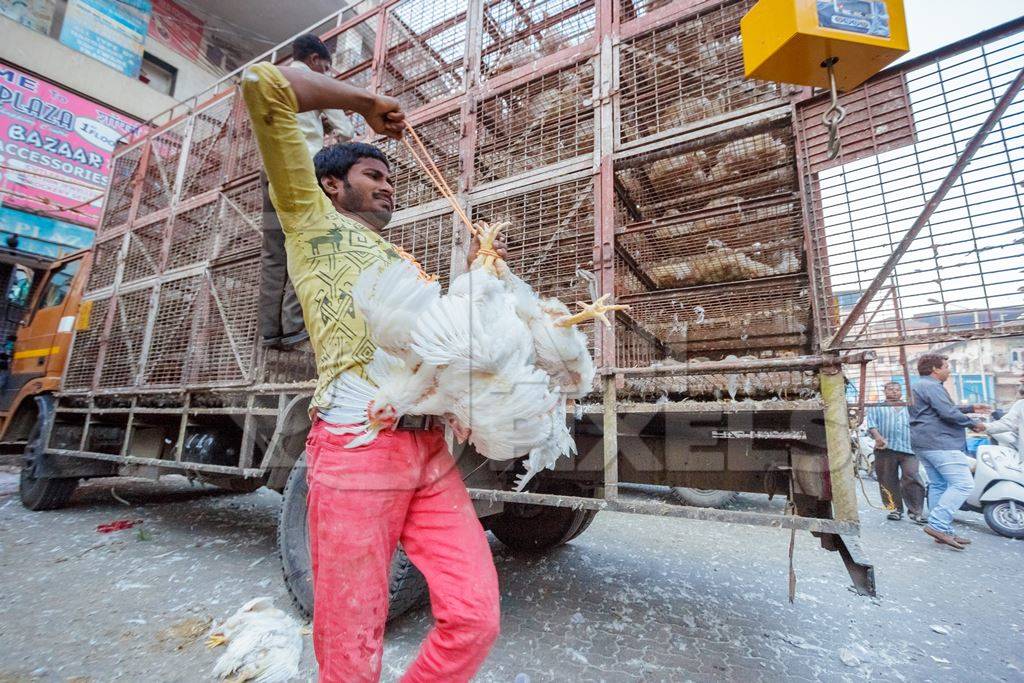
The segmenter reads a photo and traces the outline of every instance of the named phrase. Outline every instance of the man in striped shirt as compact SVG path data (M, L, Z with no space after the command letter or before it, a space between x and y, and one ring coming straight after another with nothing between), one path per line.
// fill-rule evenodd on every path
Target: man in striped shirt
M925 491L918 478L919 463L911 448L909 417L907 407L898 404L902 402L902 386L895 382L888 382L884 388L886 404L868 407L866 413L868 431L875 441L875 469L883 504L891 508L887 519L900 520L903 515L905 501L909 519L918 524L925 524L926 520L921 517Z

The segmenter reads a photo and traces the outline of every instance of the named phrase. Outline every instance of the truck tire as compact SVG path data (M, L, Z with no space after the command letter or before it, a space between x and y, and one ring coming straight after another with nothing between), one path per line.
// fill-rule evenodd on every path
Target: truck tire
M672 492L674 497L682 504L692 506L714 508L723 508L732 503L739 497L739 492L685 487L673 487Z
M59 509L65 507L78 484L78 478L48 478L38 477L33 474L38 459L46 458L43 437L46 430L44 422L52 419L53 412L40 404L39 418L31 428L27 439L19 481L19 496L23 506L30 510L38 511ZM52 397L46 395L35 397L38 403L47 402L52 407Z
M487 527L497 539L514 552L529 554L539 554L569 542L577 537L590 526L597 514L596 510L582 510L538 504L506 503L502 512L487 518ZM580 490L570 483L553 480L543 480L535 492L576 496L580 495Z
M313 592L311 558L309 548L306 504L308 492L305 453L292 468L284 489L278 528L278 545L286 587L298 609L307 617L312 617L313 607ZM389 621L414 608L424 604L427 594L425 578L399 546L392 559L389 581Z

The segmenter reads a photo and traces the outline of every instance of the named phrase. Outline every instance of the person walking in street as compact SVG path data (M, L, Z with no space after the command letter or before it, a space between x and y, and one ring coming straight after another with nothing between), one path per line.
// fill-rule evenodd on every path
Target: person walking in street
M890 510L887 519L899 521L903 516L905 503L908 516L913 522L924 525L926 521L922 516L925 491L918 477L919 464L911 445L909 414L907 408L902 403L902 386L896 382L888 382L884 387L886 404L866 408L866 420L869 434L875 439L874 463L882 501Z
M955 535L952 524L955 513L967 499L973 488L972 461L966 454L965 429L969 428L976 432L985 432L985 425L968 417L967 413L988 413L991 409L985 405L956 406L943 385L950 375L949 359L943 355L927 353L919 358L917 367L920 378L913 388L913 402L909 409L911 442L912 449L924 465L929 481L928 499L930 512L924 531L937 541L962 551L971 540Z
M261 250L261 279L259 309L260 313L260 332L264 346L285 350L291 350L308 339L309 335L305 328L302 308L288 274L284 235L281 224L270 198L265 173L263 179L263 230ZM353 124L343 110L324 109L298 113L296 119L311 160L325 145L325 120L335 142L349 142L353 136ZM331 53L319 37L307 33L293 41L290 68L320 74L326 74L331 69Z
M1018 400L997 420L988 424L986 430L989 435L998 435L998 440L1003 444L1016 449L1020 459L1024 462L1024 382L1018 388Z
M488 542L439 422L409 415L369 444L347 449L355 434L324 418L344 399L344 373L364 374L376 350L365 320L353 302L352 291L360 273L404 259L401 251L381 236L395 209L395 190L388 159L377 147L356 142L325 147L311 160L298 118L299 113L328 107L358 112L375 132L400 140L406 124L397 99L373 94L317 73L261 62L243 73L242 89L285 238L289 270L303 309L317 363L318 383L311 403L312 425L306 442L308 527L313 573L313 640L321 682L354 683L379 680L382 669L383 637L389 602L389 568L398 543L427 580L435 623L402 681L464 682L472 679L500 633L498 578Z

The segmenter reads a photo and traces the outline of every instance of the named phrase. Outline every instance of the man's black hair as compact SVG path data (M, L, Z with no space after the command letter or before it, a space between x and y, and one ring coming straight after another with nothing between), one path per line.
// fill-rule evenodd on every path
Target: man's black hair
M390 165L386 156L380 149L370 144L359 142L350 142L331 145L323 148L314 157L315 174L318 182L325 177L335 177L347 182L347 176L352 166L363 158L372 158L381 161L390 169Z
M306 34L297 38L294 42L292 48L293 58L297 61L304 61L309 57L313 55L317 55L324 59L329 61L332 57L327 47L318 36L311 34Z

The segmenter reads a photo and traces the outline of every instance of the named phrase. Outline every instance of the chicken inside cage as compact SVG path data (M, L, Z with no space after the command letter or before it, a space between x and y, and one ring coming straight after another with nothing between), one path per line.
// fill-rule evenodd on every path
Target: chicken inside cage
M503 178L592 152L594 143L592 90L594 81L593 68L589 62L583 62L572 68L549 73L525 84L517 86L481 102L477 113L478 148L475 159L478 180L485 181Z
M622 112L620 126L625 140L634 140L676 129L699 127L704 121L779 98L786 90L786 86L760 81L747 81L743 75L742 43L737 29L739 20L753 2L725 4L696 16L687 17L654 32L644 33L623 41L621 52L622 66L620 75ZM626 8L624 20L656 10L666 4L660 0L651 0L638 7Z
M621 162L616 174L617 203L617 244L624 254L617 262L617 285L633 305L632 324L641 332L622 337L629 348L619 347L620 363L669 364L695 359L718 361L740 358L754 362L759 358L801 353L807 348L810 309L803 269L802 225L795 184L793 150L788 131L779 129L681 143L674 154L671 146ZM812 374L776 371L661 377L633 377L626 382L625 394L645 398L719 400L804 398L816 392ZM708 108L702 100L690 99L696 115Z

